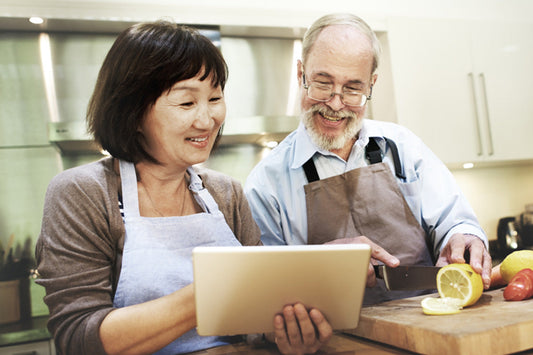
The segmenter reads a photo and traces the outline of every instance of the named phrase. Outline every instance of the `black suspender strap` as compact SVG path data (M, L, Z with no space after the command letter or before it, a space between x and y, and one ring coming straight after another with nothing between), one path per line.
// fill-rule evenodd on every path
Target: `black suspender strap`
M396 145L395 142L389 139L385 138L386 141L392 154L394 166L395 168L395 174L398 178L403 179L407 178L406 177L403 173L401 162L400 162L398 150Z
M367 159L369 160L370 164L374 164L382 162L381 151L375 137L370 137L369 142L365 150ZM393 160L395 171L396 176L401 179L405 179L403 172L401 163L397 147L394 141L384 138L391 152ZM312 156L303 166L308 182L309 183L319 180L319 176L314 163Z
M303 166L308 182L309 183L319 180L319 176L315 165L313 161L313 157L311 157Z

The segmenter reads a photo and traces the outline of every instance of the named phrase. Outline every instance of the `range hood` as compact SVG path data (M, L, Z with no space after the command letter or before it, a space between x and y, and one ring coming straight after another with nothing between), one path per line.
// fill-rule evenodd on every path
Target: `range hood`
M100 150L86 131L85 116L88 102L93 90L100 67L119 30L129 24L103 21L81 21L75 24L68 21L48 19L45 27L31 31L25 27L17 27L17 24L27 23L19 19L15 21L1 22L0 27L5 26L10 28L2 40L9 52L6 58L10 59L18 72L25 73L25 84L32 88L43 88L44 92L36 89L29 92L32 96L22 104L18 102L8 102L7 112L26 112L28 102L48 105L48 115L41 109L37 120L47 120L49 141L60 149L62 153L96 153ZM222 145L249 144L262 146L271 141L279 141L298 126L299 118L296 63L301 51L301 32L293 29L237 28L198 25L197 28L213 41L221 50L228 66L229 74L224 93L227 110ZM29 58L27 63L16 59Z
M271 142L279 142L285 138L290 132L297 128L299 121L299 116L254 116L250 117L245 117L226 119L220 143L221 146L243 144L249 144L261 146L269 146ZM74 121L72 122L52 122L48 124L48 129L49 141L58 148L62 154L89 154L101 152L101 148L96 144L91 136L87 133L85 121Z

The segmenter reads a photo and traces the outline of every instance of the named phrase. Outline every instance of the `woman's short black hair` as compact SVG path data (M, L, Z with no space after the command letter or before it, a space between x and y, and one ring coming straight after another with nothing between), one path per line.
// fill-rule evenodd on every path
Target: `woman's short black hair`
M219 49L196 29L166 21L158 21L147 23L139 23L123 31L117 38L106 56L99 73L93 94L90 100L86 117L89 131L102 148L117 158L132 162L137 162L142 160L157 161L143 148L142 135L138 130L148 110L164 92L170 90L175 83L193 78L202 73L201 81L211 76L212 86L224 89L228 73L227 66Z

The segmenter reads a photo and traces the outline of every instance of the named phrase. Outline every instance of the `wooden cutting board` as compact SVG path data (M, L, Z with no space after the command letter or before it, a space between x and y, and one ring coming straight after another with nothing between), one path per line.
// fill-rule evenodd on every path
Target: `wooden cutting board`
M507 354L533 348L533 299L522 301L511 302L503 300L503 289L499 289L485 292L475 305L465 308L459 314L432 316L423 314L420 301L429 295L387 302L377 305L364 307L361 312L360 320L357 328L345 332L355 335L415 352L425 354ZM438 297L438 294L432 294L431 297Z

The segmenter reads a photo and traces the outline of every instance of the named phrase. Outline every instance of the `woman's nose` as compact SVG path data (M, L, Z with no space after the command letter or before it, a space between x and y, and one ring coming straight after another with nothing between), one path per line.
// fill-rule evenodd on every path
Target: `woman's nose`
M201 105L198 110L195 121L195 126L199 128L205 129L209 129L213 127L214 123L214 114L210 108L206 105Z

